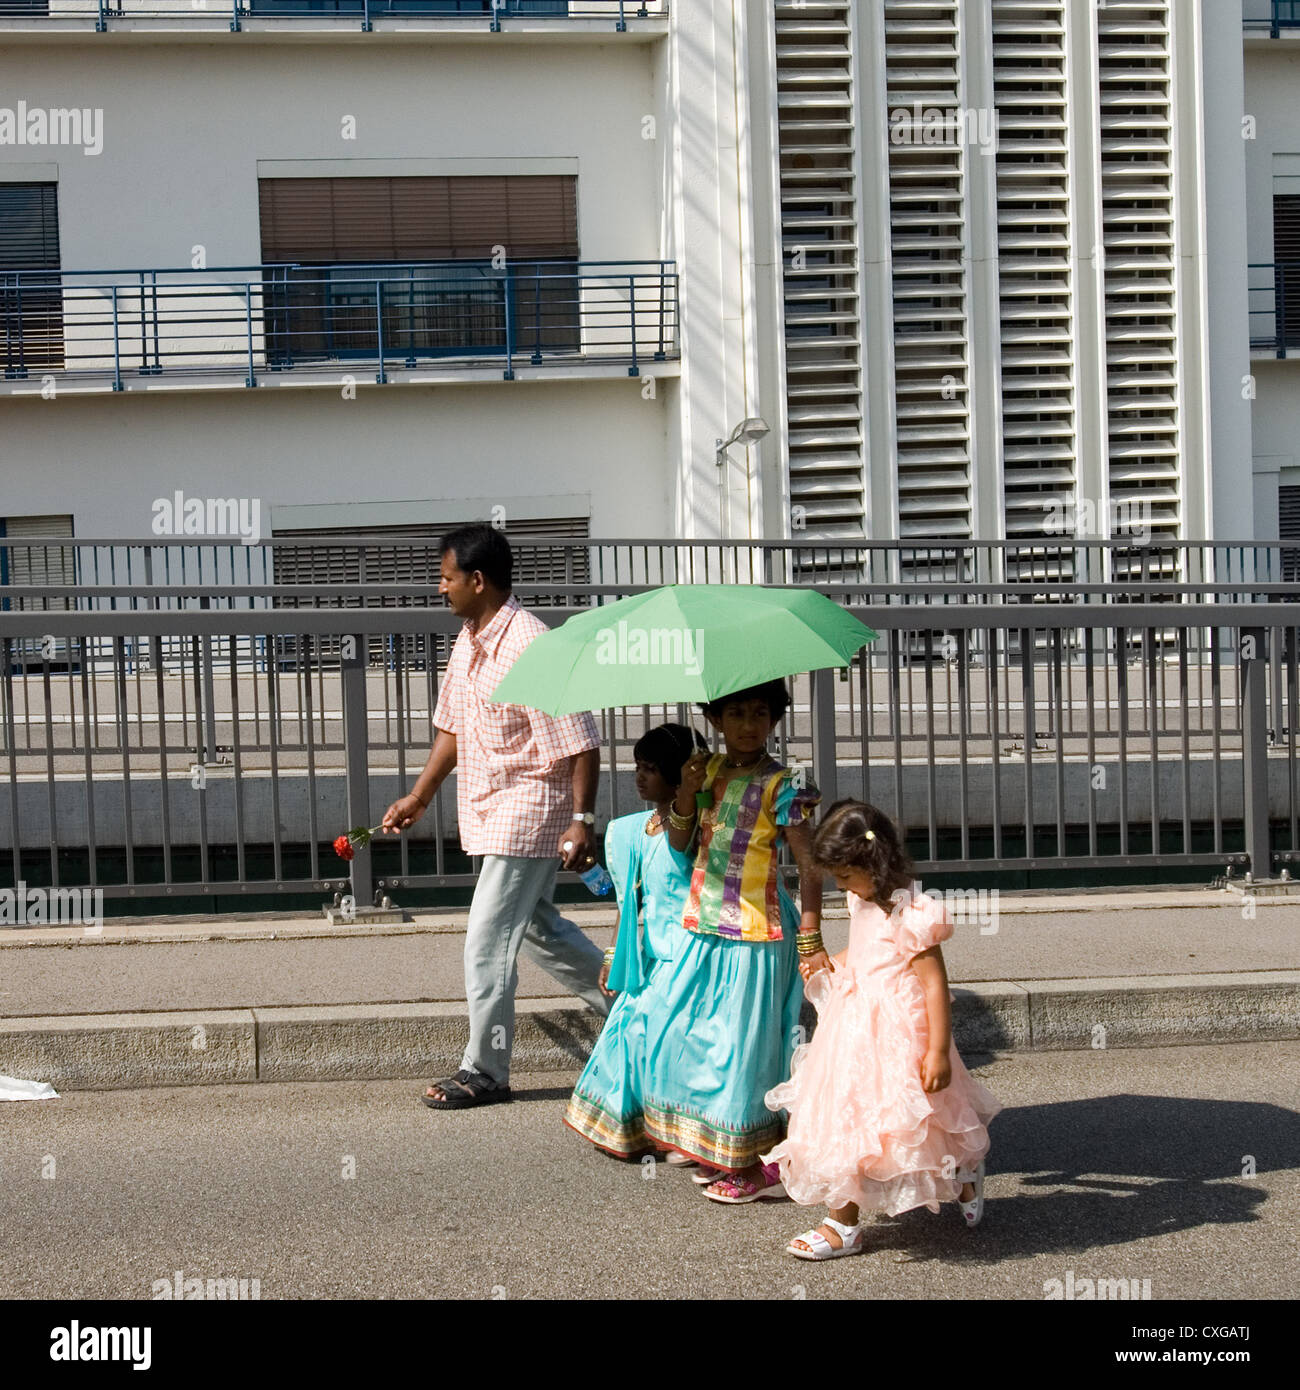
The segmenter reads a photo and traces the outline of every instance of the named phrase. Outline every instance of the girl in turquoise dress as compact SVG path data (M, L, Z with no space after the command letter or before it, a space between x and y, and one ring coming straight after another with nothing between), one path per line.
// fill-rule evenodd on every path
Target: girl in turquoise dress
M675 951L647 1039L644 1102L644 1131L659 1145L701 1165L706 1197L729 1204L783 1195L775 1165L765 1168L759 1156L781 1139L782 1123L765 1105L765 1093L787 1077L797 1041L803 976L829 965L820 941L821 872L812 862L809 824L820 795L796 769L786 768L766 750L767 741L789 706L789 691L779 679L707 703L704 712L725 741L726 753L693 756L682 770L682 784L667 819L674 847L688 848L696 830L696 791L702 791L698 842L679 949ZM794 906L780 881L776 855L781 839L788 843L800 870L801 911Z
M680 781L683 762L697 749L706 747L699 735L684 725L664 724L649 731L635 746L637 794L656 805L648 819L644 810L612 820L605 831L605 852L621 908L616 945L608 955L600 983L618 996L567 1107L564 1123L602 1150L625 1158L654 1149L645 1131L642 1101L647 1028L657 1032L666 971L684 936L681 924L690 882L691 855L673 849L665 832L666 816Z

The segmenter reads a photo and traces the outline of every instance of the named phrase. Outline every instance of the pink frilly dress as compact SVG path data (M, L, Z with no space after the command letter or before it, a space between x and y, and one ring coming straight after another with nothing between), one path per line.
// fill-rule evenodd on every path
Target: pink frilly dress
M839 1208L849 1204L893 1215L924 1205L937 1213L941 1202L957 1200L961 1185L989 1150L988 1123L1002 1108L992 1094L968 1073L954 1045L950 1049L951 1082L941 1092L924 1091L919 1067L928 1045L928 1018L923 988L909 963L914 956L953 935L940 903L918 892L889 913L849 891L850 939L845 966L817 972L805 990L819 1014L812 1040L795 1051L790 1079L766 1093L767 1106L789 1111L788 1136L763 1159L778 1163L787 1194L798 1204Z

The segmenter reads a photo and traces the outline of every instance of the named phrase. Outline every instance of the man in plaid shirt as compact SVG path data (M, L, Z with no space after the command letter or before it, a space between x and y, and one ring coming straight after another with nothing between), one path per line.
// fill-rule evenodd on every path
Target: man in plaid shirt
M483 859L469 914L464 960L471 1035L457 1076L430 1085L424 1099L433 1108L461 1108L510 1099L509 1066L513 1043L518 951L522 948L571 992L605 1015L610 1001L598 982L604 955L573 923L560 916L551 900L558 867L582 869L595 862L594 802L599 771L599 733L590 713L554 718L524 706L490 703L493 690L528 644L547 628L512 595L512 555L505 537L490 525L476 523L450 532L442 541L440 591L464 622L448 664L433 720L438 732L430 756L410 795L397 800L384 815L384 831L397 832L418 822L451 769L458 771L458 819L462 850Z

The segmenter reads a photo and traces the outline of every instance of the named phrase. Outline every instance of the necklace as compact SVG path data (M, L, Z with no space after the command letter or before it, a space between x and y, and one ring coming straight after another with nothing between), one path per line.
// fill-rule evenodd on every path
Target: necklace
M651 814L646 823L644 829L645 835L652 835L663 828L663 822L657 807Z
M767 757L767 750L762 748L756 756L746 762L738 762L734 761L729 758L724 758L724 764L727 768L735 770L752 768L756 766Z

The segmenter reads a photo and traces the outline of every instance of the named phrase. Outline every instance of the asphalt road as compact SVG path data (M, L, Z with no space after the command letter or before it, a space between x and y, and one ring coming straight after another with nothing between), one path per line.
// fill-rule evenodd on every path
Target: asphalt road
M4 1106L0 1143L0 1228L5 1232L0 1297L149 1299L158 1279L256 1278L262 1299L397 1298L1003 1298L1042 1300L1046 1281L1065 1277L1150 1280L1151 1298L1291 1300L1300 1292L1294 1223L1300 1192L1300 1042L1258 1045L1015 1055L977 1069L1007 1108L994 1123L984 1224L968 1233L954 1207L873 1222L865 1256L822 1264L797 1263L782 1252L787 1240L819 1218L785 1201L730 1208L708 1203L681 1169L623 1164L593 1150L559 1123L572 1077L516 1077L516 1103L461 1113L430 1112L412 1082L283 1084L87 1093Z

